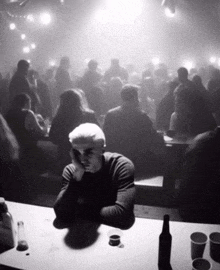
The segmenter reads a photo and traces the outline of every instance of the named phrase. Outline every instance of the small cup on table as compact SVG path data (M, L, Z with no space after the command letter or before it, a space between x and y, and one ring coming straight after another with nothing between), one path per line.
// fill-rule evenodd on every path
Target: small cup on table
M191 242L191 256L192 260L196 259L197 258L202 258L203 256L204 251L207 241L208 238L207 238L206 234L205 234L201 232L195 232L190 235Z
M192 270L211 270L212 266L210 262L208 260L201 258L197 258L193 260L192 265Z
M219 263L220 263L220 232L214 232L209 235L210 247L210 257L215 261Z
M109 245L114 246L119 246L121 244L121 240L120 240L122 235L122 231L118 229L113 229L108 232L109 241Z

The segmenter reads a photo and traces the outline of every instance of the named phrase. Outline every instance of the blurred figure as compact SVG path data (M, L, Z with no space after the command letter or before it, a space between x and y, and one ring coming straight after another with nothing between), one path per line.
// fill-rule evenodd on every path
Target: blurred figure
M66 90L72 87L73 85L72 81L71 80L69 72L70 66L70 61L69 57L65 56L61 58L59 67L58 68L56 72L55 78L56 82L56 102L58 105L60 95Z
M52 112L52 116L54 116L55 115L57 103L56 102L56 92L55 94L56 88L55 89L56 82L54 76L54 68L49 68L46 72L44 76L44 80L48 87L49 91L50 98L51 100Z
M108 151L120 153L131 159L135 166L136 176L150 176L153 174L157 174L162 168L160 161L163 154L163 150L164 144L163 139L153 128L152 123L147 114L140 109L138 97L138 87L131 85L125 85L121 92L121 98L122 102L121 106L112 109L107 112L104 123L103 129L106 136L107 146Z
M5 117L9 126L15 135L21 149L21 161L25 167L29 166L33 168L37 167L42 161L42 156L37 146L37 141L41 138L47 134L47 127L44 122L43 118L39 115L36 115L31 109L31 97L24 93L21 93L15 97L10 108Z
M197 89L201 94L207 106L210 111L213 111L213 106L212 104L210 92L209 93L205 87L202 82L202 78L197 74L192 77L192 81L195 85Z
M97 71L98 63L96 60L93 59L88 62L88 68L85 72L81 80L80 87L85 93L87 97L89 93L92 88L98 86L102 78L102 75Z
M120 77L112 77L109 82L108 87L107 85L104 93L105 95L105 112L112 108L113 108L120 105L120 91L121 91L123 86L123 82Z
M43 118L52 118L52 108L50 94L49 89L46 83L42 80L41 79L38 72L34 70L30 70L29 73L30 77L33 77L35 81L35 91L39 98L39 103L37 112L43 116Z
M184 67L180 67L177 71L178 76L178 80L180 84L184 86L185 88L195 90L195 84L191 81L188 79L188 70Z
M10 199L11 200L15 199L19 197L18 195L19 191L18 186L22 183L18 182L20 181L20 175L17 164L19 160L19 146L15 137L2 115L0 113L0 197L5 197L7 201L8 200ZM16 188L14 187L13 182L17 182Z
M76 89L71 89L65 91L60 97L60 104L58 108L57 112L52 122L50 131L49 136L51 140L54 144L58 146L59 167L58 170L62 170L65 166L71 162L69 154L70 149L71 145L68 139L68 134L76 127L80 124L87 122L94 123L98 123L94 112L90 110L85 106L83 102L83 98L80 91Z
M9 84L11 79L10 77L10 73L8 73L5 77L0 80L0 113L4 116L7 111L9 107Z
M115 77L119 77L123 82L127 82L128 80L128 73L126 69L120 66L119 59L111 59L111 65L110 67L104 74L103 80L108 84L110 82L111 78Z
M176 88L178 84L178 82L174 80L175 81L170 81L168 84L169 90L168 92L158 105L156 112L156 129L159 130L163 131L167 131L169 130L170 120L171 116L174 111L174 91Z
M210 72L210 78L207 85L207 90L211 93L213 93L216 89L220 88L220 70L216 68L212 68Z
M219 168L220 160L220 127L218 127L213 131L209 131L199 135L195 138L192 144L188 148L186 152L181 184L179 189L180 207L180 214L184 221L189 222L196 222L220 224L220 213L219 209L220 199L219 195L220 191L220 172Z
M34 92L31 88L27 78L30 65L28 61L24 60L20 60L17 65L17 70L13 76L10 83L9 88L9 98L11 103L17 95L23 93L25 93L30 96L33 103L32 105L34 106L36 102L35 101L37 98ZM32 109L36 109L34 108L32 107Z
M212 130L216 127L216 123L214 118L210 111L205 104L204 100L201 95L198 95L197 92L187 88L183 85L179 85L176 89L174 93L175 97L175 112L171 115L170 124L170 130L174 130L178 135L182 136L193 137L197 135L206 131Z

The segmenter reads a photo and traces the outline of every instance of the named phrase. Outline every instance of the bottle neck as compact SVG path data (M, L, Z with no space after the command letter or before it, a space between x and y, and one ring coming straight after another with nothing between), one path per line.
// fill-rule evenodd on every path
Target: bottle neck
M169 216L167 215L165 215L164 218L163 226L162 233L167 234L171 233L169 231Z
M8 211L7 205L4 203L0 203L0 214L5 213L9 212Z

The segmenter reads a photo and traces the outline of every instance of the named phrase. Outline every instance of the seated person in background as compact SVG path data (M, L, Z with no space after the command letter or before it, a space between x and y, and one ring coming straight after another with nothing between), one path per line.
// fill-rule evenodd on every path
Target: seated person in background
M82 90L75 89L71 89L65 91L60 97L60 104L57 112L52 122L50 131L49 136L51 140L54 144L58 146L58 154L59 166L58 173L67 165L72 161L69 156L69 152L71 148L71 144L69 142L68 138L68 134L76 127L80 124L87 122L94 123L98 124L95 114L92 110L88 109L85 103L87 102L86 98L81 95L84 93Z
M215 223L220 224L220 180L220 127L218 127L213 131L209 131L199 135L195 138L192 144L188 148L186 152L185 161L183 168L183 178L180 187L179 195L180 197L180 213L184 221L192 222Z
M109 84L107 85L104 93L105 107L104 109L105 113L109 110L120 105L120 93L122 89L123 85L123 84L122 80L118 77L113 77L112 79L111 77Z
M5 117L9 126L15 135L21 149L21 158L25 158L25 161L29 161L37 156L38 149L37 146L37 142L39 139L47 134L47 127L44 123L43 119L40 115L36 115L31 109L31 98L27 94L23 93L16 96L13 101L11 107L7 113Z
M19 202L25 202L28 198L28 186L20 170L19 163L19 146L17 141L14 135L8 125L6 121L0 113L0 197L4 197L7 200Z
M72 163L65 167L63 173L62 188L55 203L54 208L58 220L66 222L77 221L77 218L87 220L91 220L111 226L123 229L127 229L131 227L135 220L133 211L135 190L134 183L134 168L132 162L120 154L114 153L104 152L105 144L105 136L101 129L95 124L86 123L78 126L69 134L69 139L72 147L71 152Z
M179 83L174 80L168 83L169 89L168 93L165 96L161 101L157 107L156 114L156 126L157 130L166 131L170 130L169 129L170 122L170 118L172 114L174 111L174 91Z
M108 111L105 118L103 129L106 136L107 144L107 150L113 152L117 152L122 154L131 159L135 166L136 176L151 176L160 173L159 171L162 167L162 158L164 147L164 143L163 139L154 129L151 121L146 113L140 109L138 97L138 86L132 85L125 85L121 92L122 105Z
M183 84L177 87L174 93L175 99L175 110L171 116L170 121L170 130L174 130L177 136L193 137L199 134L210 130L214 130L216 127L216 123L214 118L211 112L206 105L204 100L202 96L198 94L197 90L187 89Z

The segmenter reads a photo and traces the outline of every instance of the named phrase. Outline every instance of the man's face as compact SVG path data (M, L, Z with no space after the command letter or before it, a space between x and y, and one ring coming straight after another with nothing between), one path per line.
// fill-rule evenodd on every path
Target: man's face
M95 144L88 143L84 143L86 144L73 144L72 147L72 151L71 155L75 155L73 156L75 157L72 156L73 162L74 164L74 159L76 159L76 161L80 163L87 172L94 173L100 170L102 166L102 159L103 151L103 147L94 145Z

